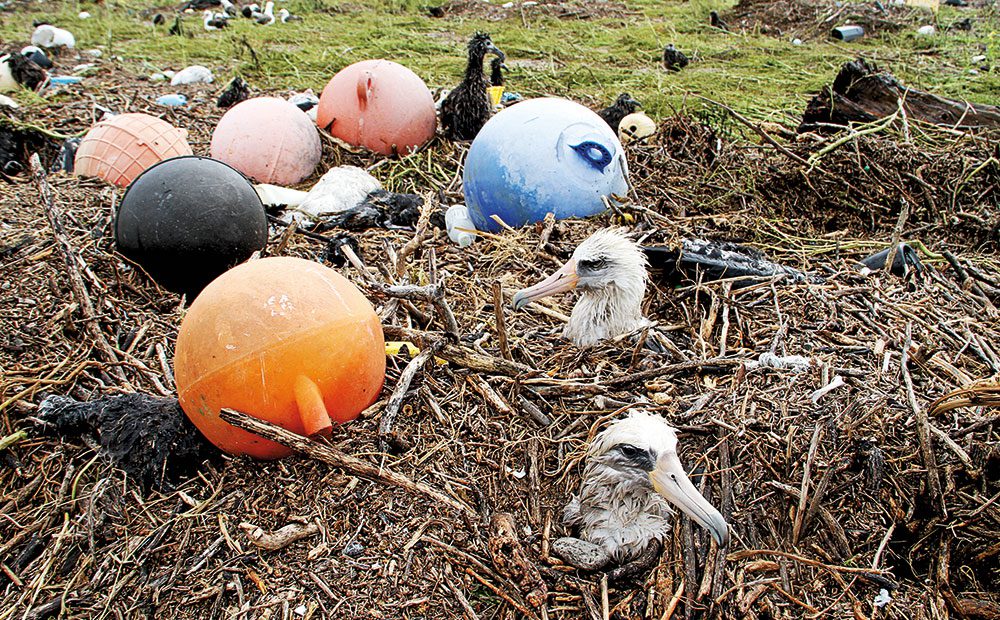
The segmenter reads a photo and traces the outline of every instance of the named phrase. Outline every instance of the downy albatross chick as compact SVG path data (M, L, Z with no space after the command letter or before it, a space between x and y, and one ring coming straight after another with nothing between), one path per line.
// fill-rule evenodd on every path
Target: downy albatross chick
M641 104L627 93L621 93L612 105L598 112L599 116L608 124L617 135L621 121L628 115L634 113L637 107L641 107Z
M472 140L491 116L493 107L486 88L491 85L482 69L486 53L492 53L504 61L505 54L495 46L487 33L477 32L468 43L468 60L464 78L460 84L448 94L441 104L441 123L445 136L451 140Z
M582 348L593 346L603 340L638 330L651 324L642 315L641 307L648 278L646 256L638 245L615 229L600 229L577 247L572 256L560 269L538 284L518 291L512 300L515 310L544 297L578 288L582 293L563 332L563 336Z
M612 424L597 436L589 448L579 494L573 497L564 510L564 522L578 534L578 538L566 537L553 542L552 551L581 570L598 570L611 565L620 565L658 554L662 542L671 530L672 504L708 530L720 547L727 547L730 537L728 525L724 518L698 491L688 478L678 457L676 432L662 417L642 411L634 411L631 415Z

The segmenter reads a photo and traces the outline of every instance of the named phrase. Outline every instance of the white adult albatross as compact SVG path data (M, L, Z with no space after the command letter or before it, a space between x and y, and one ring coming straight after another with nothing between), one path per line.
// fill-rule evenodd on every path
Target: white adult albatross
M579 494L573 497L564 510L564 523L574 529L578 536L561 538L553 542L552 550L569 563L582 569L595 570L636 560L651 548L656 554L671 528L672 504L708 530L720 547L726 547L730 541L729 527L723 516L701 495L688 478L677 454L677 438L675 430L660 416L638 410L611 425L598 435L589 447Z
M642 314L641 306L648 278L646 256L638 245L617 229L600 229L577 247L572 256L560 269L536 285L517 291L513 301L514 308L519 309L531 302L550 295L579 288L582 293L563 332L565 337L581 348L594 346L602 340L635 331L651 324Z

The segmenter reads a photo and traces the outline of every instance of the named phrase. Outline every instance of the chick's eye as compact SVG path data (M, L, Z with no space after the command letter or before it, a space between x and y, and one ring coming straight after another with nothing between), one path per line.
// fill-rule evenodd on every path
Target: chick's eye
M637 457L641 453L640 449L632 445L628 444L623 444L619 446L619 451L627 458L631 459Z
M591 271L596 271L604 269L607 267L607 259L603 257L592 259L587 259L579 261L579 267L584 270Z

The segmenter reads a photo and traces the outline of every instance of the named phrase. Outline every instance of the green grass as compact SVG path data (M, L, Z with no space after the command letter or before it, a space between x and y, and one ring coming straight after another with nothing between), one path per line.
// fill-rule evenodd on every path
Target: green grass
M0 14L0 40L20 44L30 37L32 19L45 18L76 33L79 49L102 48L106 58L120 55L126 68L139 74L197 63L213 68L221 83L238 71L259 88L269 90L321 88L336 71L353 62L381 56L409 66L432 88L453 86L462 76L464 41L476 30L487 30L511 60L541 61L511 71L507 89L529 96L563 95L597 107L626 90L642 101L651 116L664 115L682 107L698 109L705 105L690 96L695 93L720 101L754 118L798 117L810 95L831 80L842 63L862 54L890 69L908 85L981 103L997 103L1000 71L969 74L972 56L986 54L990 63L999 64L1000 28L995 9L956 9L944 6L936 19L940 34L929 39L916 36L909 27L897 35L872 37L848 44L814 40L795 47L790 41L754 34L730 35L708 27L707 11L729 6L720 0L636 0L627 4L635 15L591 20L561 19L529 14L526 28L518 15L500 22L461 18L432 19L424 13L425 0L357 0L341 3L325 0L295 0L280 4L305 17L303 22L262 27L240 18L225 32L204 32L198 15L187 15L185 24L191 37L167 37L164 27L154 28L139 3L35 2ZM669 74L658 65L661 49L670 42L697 60L681 73ZM976 15L976 29L971 33L944 30L947 25L967 15ZM255 50L262 64L256 68L244 42ZM80 9L93 13L90 20L78 20ZM927 23L936 21L928 11Z

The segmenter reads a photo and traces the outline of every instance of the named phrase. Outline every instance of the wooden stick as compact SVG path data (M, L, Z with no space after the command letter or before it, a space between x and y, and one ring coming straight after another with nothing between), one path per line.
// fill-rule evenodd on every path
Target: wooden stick
M108 370L121 382L132 389L119 365L120 361L114 353L101 328L96 311L88 293L78 263L78 256L69 240L62 222L62 213L55 203L37 152L30 157L30 166L42 200L46 215L64 262L70 286L80 307L86 329L101 357L112 366Z
M659 377L670 374L713 367L730 367L742 364L745 360L733 358L723 358L717 357L704 360L678 363L619 376L611 378L603 382L605 386L617 386Z
M437 355L448 361L469 369L488 373L515 376L526 374L536 374L536 370L526 365L517 362L479 353L461 344L446 342ZM442 335L398 326L386 325L382 327L387 337L391 339L409 341L422 346L436 338L440 339Z
M920 451L926 470L928 490L937 502L939 513L943 516L947 516L947 508L942 488L932 441L929 421L926 410L919 406L915 394L912 379L908 369L909 353L912 343L912 323L907 323L905 341L903 346L900 366L907 397L915 418Z
M401 373L398 381L389 399L381 418L378 433L382 451L388 451L388 439L392 433L392 426L401 408L404 399L413 379L428 361L434 357L444 344L444 340L437 340L422 350L418 355L411 359Z
M231 409L223 408L220 412L220 419L239 428L276 442L308 456L362 477L400 487L410 492L424 495L454 509L474 517L479 516L471 507L425 484L414 481L403 475L384 468L379 468L330 446L292 432L265 421L254 418L244 413Z
M504 359L508 360L512 359L509 347L507 333L507 329L504 310L504 300L501 282L498 280L493 283L492 288L496 325L496 329L501 353Z

